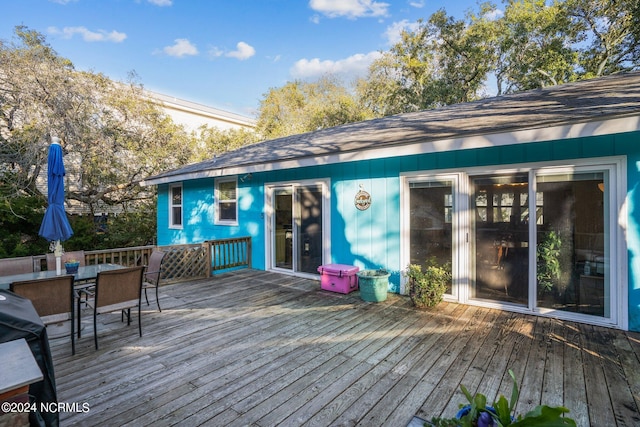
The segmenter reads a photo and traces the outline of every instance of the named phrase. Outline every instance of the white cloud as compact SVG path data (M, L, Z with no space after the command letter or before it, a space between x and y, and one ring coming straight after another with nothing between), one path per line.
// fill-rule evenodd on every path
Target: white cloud
M418 28L419 24L416 22L410 22L407 20L403 20L398 22L395 22L388 27L387 28L384 34L387 39L387 42L389 45L393 45L401 41L401 37L402 31L414 31Z
M222 56L224 53L222 50L214 46L215 47L211 47L208 51L208 55L210 58L214 58Z
M247 43L240 41L236 46L237 50L226 53L225 56L235 58L241 60L245 60L255 55L255 49Z
M167 6L171 6L172 4L172 0L146 0L150 3L154 5L162 7Z
M209 48L208 53L209 58L212 59L224 56L238 59L239 60L245 60L255 55L255 49L247 43L243 42L238 42L236 46L236 50L227 52L215 46Z
M495 9L495 10L489 13L485 14L485 17L490 20L497 20L503 17L504 15L504 11L499 9Z
M198 50L196 46L192 44L188 39L174 39L175 43L173 45L164 47L163 50L164 53L170 56L178 57L189 56L194 56L199 54Z
M417 8L423 8L425 5L425 1L423 0L414 0L408 2L410 6Z
M378 2L371 0L310 0L309 3L310 8L331 18L342 17L346 17L350 19L355 19L361 17L368 17L387 16L389 3Z
M335 61L329 60L321 60L317 58L311 59L304 59L298 60L290 70L291 75L295 78L299 78L304 79L321 77L322 75L329 74L339 75L349 77L358 77L366 75L370 64L381 55L379 52L371 52L367 54L356 54L344 59Z
M86 27L80 26L78 27L64 27L63 29L59 29L56 27L48 27L48 33L55 35L59 35L67 39L74 37L77 34L81 36L85 42L114 42L119 43L125 40L128 36L124 33L115 31L108 32L104 30L92 31L88 30Z

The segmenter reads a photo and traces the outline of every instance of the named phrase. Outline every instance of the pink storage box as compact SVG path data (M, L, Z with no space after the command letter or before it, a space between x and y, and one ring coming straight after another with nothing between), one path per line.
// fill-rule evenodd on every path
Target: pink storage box
M359 267L350 265L336 264L321 265L317 270L321 273L321 288L324 290L347 294L358 289L358 281L356 273L359 271Z

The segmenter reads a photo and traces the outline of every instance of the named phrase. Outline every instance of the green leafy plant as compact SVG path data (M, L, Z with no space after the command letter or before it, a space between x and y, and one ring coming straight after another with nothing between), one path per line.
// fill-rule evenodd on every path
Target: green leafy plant
M540 294L552 291L556 285L561 276L561 265L560 261L562 242L559 235L555 232L551 231L537 244L537 278L538 290Z
M461 410L456 418L433 418L430 425L441 427L500 427L504 426L525 427L534 427L539 426L552 427L577 426L574 420L563 415L571 412L566 408L561 406L555 407L540 405L523 415L514 415L515 407L519 397L519 390L515 376L512 370L508 370L513 382L511 397L509 400L502 394L491 406L487 406L487 397L480 393L472 395L462 383L461 389L469 403L464 403L460 405Z
M452 278L451 269L451 263L439 264L433 256L427 262L427 266L423 269L420 265L414 264L408 265L405 275L409 280L409 296L416 307L433 307L442 301L443 296L451 282Z

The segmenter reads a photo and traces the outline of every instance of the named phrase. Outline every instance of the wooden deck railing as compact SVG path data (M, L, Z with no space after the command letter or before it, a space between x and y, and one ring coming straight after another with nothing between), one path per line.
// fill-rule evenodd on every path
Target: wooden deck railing
M208 245L204 244L183 244L179 245L162 246L157 248L167 253L166 254L163 263L163 271L161 277L162 283L172 283L200 278L210 277L211 273L210 263L207 262L208 258Z
M163 261L163 271L161 279L164 284L209 277L215 272L236 268L251 268L251 237L234 238L206 241L201 244L188 244L161 246L150 245L126 248L120 248L90 251L85 251L85 264L90 265L104 263L114 263L128 266L147 265L150 254L155 250L161 250L167 252ZM34 259L34 271L40 271L46 269L46 255L36 255Z
M151 254L156 247L152 245L133 247L89 251L85 251L85 261L86 265L91 265L109 263L130 266L146 265Z
M212 270L217 271L240 267L244 267L251 268L251 254L252 250L250 237L242 237L240 238L232 238L217 240L213 240L205 242L209 245L212 263Z

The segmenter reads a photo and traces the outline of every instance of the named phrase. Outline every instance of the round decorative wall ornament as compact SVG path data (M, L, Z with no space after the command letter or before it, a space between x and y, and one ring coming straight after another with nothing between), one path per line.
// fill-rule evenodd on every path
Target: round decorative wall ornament
M362 211L368 209L371 205L371 197L369 193L364 190L362 185L360 185L360 189L356 194L354 202L357 209Z

